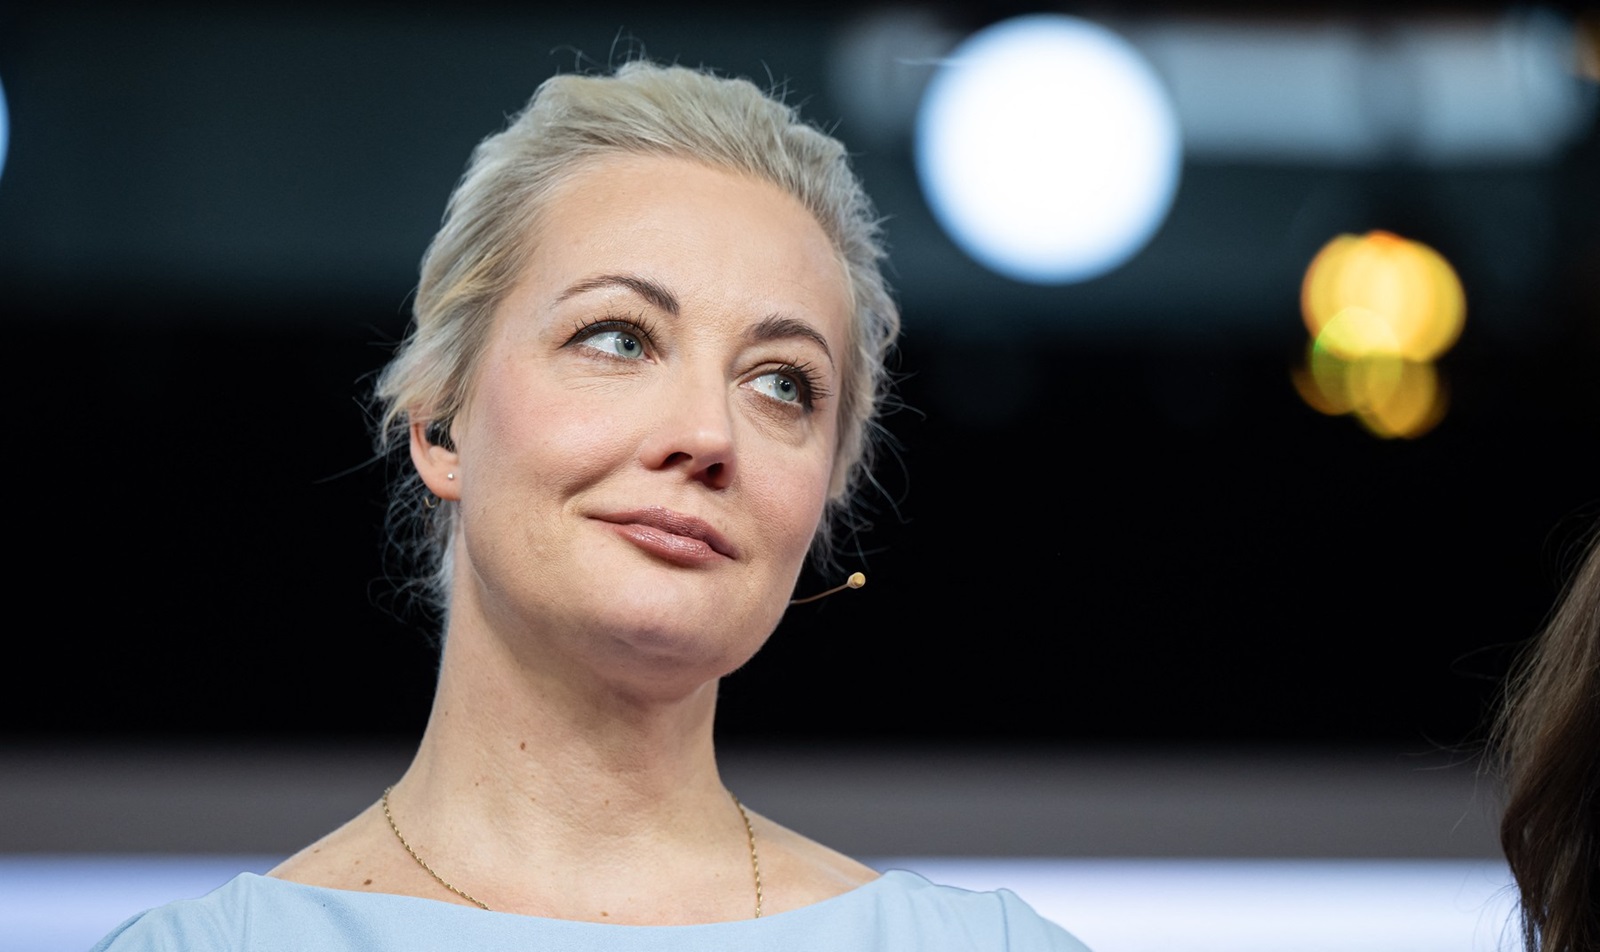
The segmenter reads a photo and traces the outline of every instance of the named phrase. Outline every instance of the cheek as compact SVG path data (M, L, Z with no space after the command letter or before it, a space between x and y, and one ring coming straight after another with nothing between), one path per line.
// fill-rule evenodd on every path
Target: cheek
M481 402L487 409L481 430L486 455L499 459L493 467L509 475L519 473L521 482L547 490L582 488L614 469L620 454L627 455L636 437L628 416L612 404L580 391L524 385L504 387Z
M788 465L776 467L773 475L752 492L763 524L776 528L782 526L783 532L774 532L771 539L782 544L785 557L798 561L803 558L810 547L825 509L832 466L831 457L825 460L808 459L791 461Z

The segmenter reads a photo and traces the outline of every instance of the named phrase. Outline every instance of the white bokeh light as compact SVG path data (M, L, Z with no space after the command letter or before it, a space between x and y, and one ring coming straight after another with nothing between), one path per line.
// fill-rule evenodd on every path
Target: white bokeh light
M1072 16L1037 14L1008 19L975 33L958 45L929 81L916 118L915 160L925 199L950 238L977 261L1000 274L1028 283L1055 284L1086 281L1121 266L1147 244L1164 220L1177 190L1182 143L1174 109L1161 79L1134 48L1110 29Z

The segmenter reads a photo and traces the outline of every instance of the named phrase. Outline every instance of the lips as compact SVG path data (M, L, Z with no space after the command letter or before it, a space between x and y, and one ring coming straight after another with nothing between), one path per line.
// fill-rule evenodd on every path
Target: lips
M645 507L628 511L604 514L597 517L600 521L616 526L619 532L635 544L671 561L693 563L738 558L738 552L731 542L708 523L696 517L661 507Z

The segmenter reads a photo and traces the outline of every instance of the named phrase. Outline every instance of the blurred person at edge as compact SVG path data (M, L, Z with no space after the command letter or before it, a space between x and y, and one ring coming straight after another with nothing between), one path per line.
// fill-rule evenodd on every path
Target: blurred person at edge
M1501 818L1501 844L1517 886L1522 944L1527 952L1600 952L1600 528L1589 531L1585 557L1566 581L1560 598L1539 634L1526 646L1513 669L1495 727L1494 751L1506 798Z
M202 898L174 901L133 916L98 943L97 952L157 949L477 950L1005 950L1087 952L1077 939L1007 890L972 891L936 884L909 870L877 871L747 809L722 783L712 744L718 681L756 654L786 611L808 553L828 562L829 529L842 521L867 469L900 318L883 276L880 225L840 143L747 80L636 58L603 75L560 75L543 82L519 114L476 147L422 263L411 328L373 387L377 450L403 458L390 515L422 560L417 576L443 625L435 703L410 766L360 814L264 874L244 873Z

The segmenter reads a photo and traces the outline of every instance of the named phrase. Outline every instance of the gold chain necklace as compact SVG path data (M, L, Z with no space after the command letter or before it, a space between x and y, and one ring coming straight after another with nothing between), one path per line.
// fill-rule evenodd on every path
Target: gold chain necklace
M399 842L423 870L448 890L484 910L489 910L489 906L446 880L437 872L416 852L403 835L392 815L389 800L393 786L386 788L381 799L384 816ZM755 890L755 901L754 918L760 918L762 914L762 886L758 855L752 823L747 812L738 797L728 792L739 812L746 830Z

